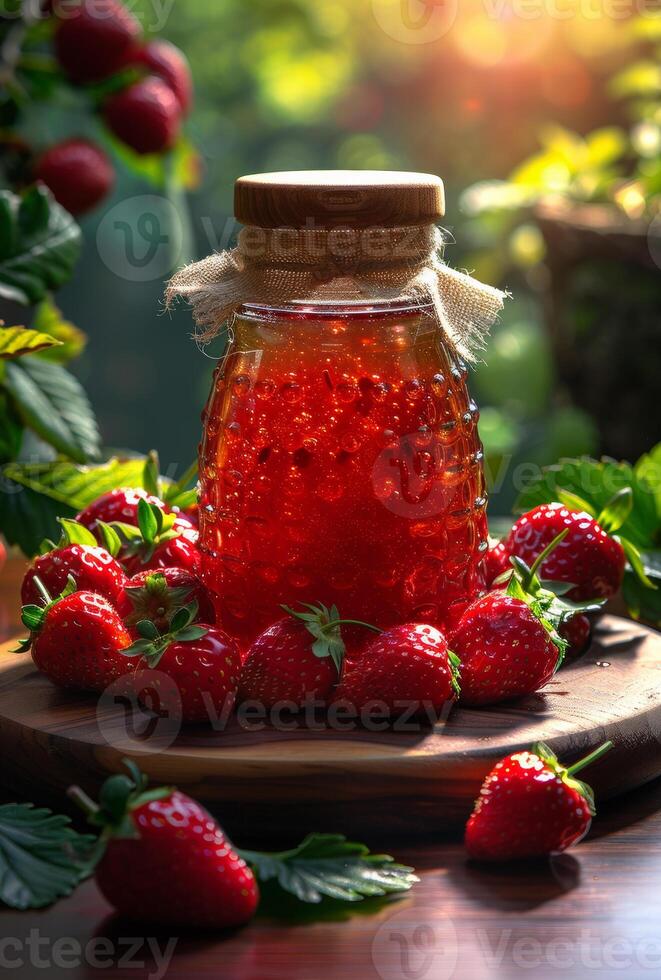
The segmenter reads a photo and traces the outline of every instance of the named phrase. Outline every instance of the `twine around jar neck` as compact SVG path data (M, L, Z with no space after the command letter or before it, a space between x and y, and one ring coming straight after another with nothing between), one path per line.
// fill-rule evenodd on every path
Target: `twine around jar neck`
M209 342L244 304L281 305L296 301L397 299L403 297L416 302L432 304L448 347L469 362L474 362L485 347L489 329L496 318L507 294L450 267L442 260L443 234L433 223L415 226L356 228L263 228L249 225L241 230L236 248L216 253L177 272L167 285L166 302L169 308L179 295L191 303L200 341Z

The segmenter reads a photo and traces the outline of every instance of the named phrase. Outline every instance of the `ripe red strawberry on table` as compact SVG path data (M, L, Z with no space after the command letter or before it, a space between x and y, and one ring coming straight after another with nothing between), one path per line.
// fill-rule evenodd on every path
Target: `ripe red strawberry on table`
M235 850L216 821L192 798L173 788L147 790L147 780L132 766L132 779L122 774L111 776L102 787L98 806L77 787L69 789L69 795L86 812L91 823L102 830L105 850L95 869L96 883L106 899L120 915L165 926L220 929L241 926L255 914L259 899L259 890L254 874L246 862Z
M110 534L118 540L115 545L117 556L129 576L148 570L178 567L197 574L199 566L199 552L197 546L197 532L185 518L177 514L167 513L157 504L142 498L137 503L136 513L137 525L114 520L107 526L102 522L98 530L106 540Z
M585 511L571 510L560 502L540 505L522 516L514 524L505 542L508 552L531 564L550 542L564 529L568 532L564 539L545 559L540 568L540 576L546 580L574 583L574 587L568 594L571 599L581 600L596 597L610 598L618 591L622 583L626 561L625 552L621 543L604 530L595 518Z
M53 10L56 20L54 43L56 56L62 68L74 83L83 84L103 80L120 69L139 42L142 32L139 22L119 0L81 0L77 5L54 0Z
M495 580L504 573L511 570L510 555L503 541L499 541L491 543L484 559L484 564L485 582L488 589L492 588Z
M413 708L415 714L423 713L428 706L437 711L449 702L455 700L459 693L458 660L448 648L446 637L436 628L430 625L411 623L391 628L369 642L360 657L348 666L334 696L334 702L343 702L359 711L373 701L385 703L391 715L402 714L409 708Z
M298 706L307 699L326 700L339 679L346 651L340 628L342 624L363 625L376 630L368 625L342 620L336 607L303 603L306 611L300 612L284 607L288 615L263 631L251 644L242 667L239 696L241 701L257 701L269 708L280 701L290 701Z
M75 520L97 534L99 521L108 524L119 522L138 526L138 505L141 499L159 507L166 513L173 512L164 501L157 496L141 488L128 488L124 487L112 490L100 496L77 514ZM182 532L190 533L195 530L194 525L185 515L176 513L176 526L181 528ZM98 540L103 540L99 535Z
M135 626L139 638L123 651L123 656L132 662L130 682L139 699L155 712L187 722L200 722L213 720L214 716L232 710L238 690L241 661L239 649L235 641L219 628L209 624L197 623L197 604L193 603L177 610L172 617L165 633L160 632L156 625L148 620L142 620ZM174 683L173 687L162 683L161 673L167 675Z
M530 750L514 753L497 764L484 781L477 802L466 826L465 845L470 858L483 861L505 861L545 857L561 852L581 840L589 830L595 810L593 794L589 786L575 778L576 773L599 758L613 746L607 741L584 759L566 768L561 765L552 751L540 742Z
M576 657L585 651L589 645L591 634L591 624L589 618L583 614L578 614L571 617L559 627L559 632L561 636L568 644L565 654L566 659Z
M192 572L186 569L176 567L166 568L156 570L143 570L127 580L116 605L121 617L128 626L135 626L140 620L149 619L164 633L167 629L169 621L176 609L193 602L197 603L199 620L212 625L216 620L214 607L208 592L198 577Z
M451 645L461 664L461 703L471 706L487 705L536 692L548 682L561 664L567 644L557 630L566 620L578 612L596 611L604 601L575 603L547 589L536 574L550 552L561 544L567 530L563 530L538 556L530 569L521 559L514 559L515 570L506 590L494 590L477 599L467 608L451 638Z
M38 669L57 685L82 690L101 691L128 671L126 658L122 652L131 642L131 637L117 612L108 600L95 593L76 590L76 583L70 578L67 586L59 596L53 598L43 589L43 605L29 604L22 608L22 622L30 631L30 637L20 645L20 650L31 649L32 658ZM37 589L40 584L37 577Z
M94 592L104 597L114 604L118 603L123 596L126 583L126 575L121 565L106 549L99 546L93 534L81 525L67 519L59 519L63 534L58 545L48 542L52 547L33 561L25 574L21 589L22 605L38 603L42 600L43 593L38 589L35 580L36 576L52 596L58 595L66 587L69 576L74 578L78 590Z

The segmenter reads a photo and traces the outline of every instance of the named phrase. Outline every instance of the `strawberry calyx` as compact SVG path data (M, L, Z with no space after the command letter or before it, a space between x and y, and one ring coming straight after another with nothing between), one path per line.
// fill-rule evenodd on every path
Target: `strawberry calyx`
M315 657L322 658L330 657L340 675L346 651L346 647L341 634L341 625L348 625L360 626L379 634L383 631L377 627L362 621L350 619L342 619L338 609L334 604L330 609L324 604L300 603L309 611L305 612L295 610L285 605L280 606L284 611L294 618L300 620L314 639L311 648Z
M143 585L137 586L126 586L123 590L133 606L133 612L125 621L132 625L145 619L147 610L156 618L161 618L167 615L168 611L185 606L193 590L193 586L169 586L165 576L162 572L155 571L148 574ZM153 610L154 601L160 604Z
M28 604L23 606L21 612L21 620L23 624L29 631L29 636L20 640L12 652L25 652L31 648L36 634L42 629L48 611L61 600L76 592L77 585L72 575L68 575L64 589L56 597L52 597L39 577L34 575L33 582L42 599L42 605Z
M177 513L165 513L161 507L141 498L137 506L137 526L121 522L113 522L106 526L117 536L120 542L124 558L135 556L139 556L142 563L146 564L152 557L157 546L169 540L179 537L179 532L173 527L177 518Z
M95 861L99 859L105 847L106 842L110 837L133 838L139 837L139 831L132 819L132 811L148 802L164 798L173 792L172 787L160 787L152 790L148 790L148 780L132 760L125 758L121 761L128 770L130 775L120 773L107 777L100 790L98 803L94 801L78 786L70 786L66 794L85 814L89 823L102 830L94 857Z
M190 642L205 636L208 632L208 628L194 624L199 604L195 601L174 611L170 620L167 631L161 632L151 620L144 619L139 621L136 626L139 637L134 643L121 651L125 657L139 657L145 660L150 668L156 668L164 654L171 644Z
M531 747L531 753L539 758L546 768L552 771L569 788L578 792L587 801L592 817L596 813L593 789L588 784L575 778L575 774L600 758L613 747L613 742L608 740L585 757L568 767L563 766L549 746L542 742L536 743Z
M461 664L460 658L452 651L448 650L447 654L451 672L451 686L457 698L460 696L461 692L460 682L461 676L460 672Z
M558 650L558 661L556 669L560 666L569 644L559 633L559 627L577 613L596 612L605 604L606 599L594 599L582 602L575 602L566 598L566 593L573 588L573 583L547 581L540 579L537 573L543 562L568 534L568 529L564 528L544 549L536 558L532 566L528 566L519 556L511 556L510 561L513 567L506 594L524 601L543 627Z

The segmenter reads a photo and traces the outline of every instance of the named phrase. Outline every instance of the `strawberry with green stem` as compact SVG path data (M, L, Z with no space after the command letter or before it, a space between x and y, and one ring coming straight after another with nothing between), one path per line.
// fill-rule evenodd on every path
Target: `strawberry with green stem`
M580 600L595 597L610 598L620 589L627 559L640 581L647 587L656 588L645 573L639 552L633 543L625 537L616 533L625 523L633 505L633 493L629 486L618 491L598 514L586 501L574 494L562 490L558 491L559 501L540 505L520 517L514 524L505 542L505 547L508 552L530 564L562 530L568 531L559 546L546 556L540 570L541 576L546 579L572 583L569 598Z
M540 552L531 568L519 557L512 557L513 574L505 591L497 590L489 592L469 605L462 616L451 638L452 647L461 662L461 703L472 706L487 705L536 692L547 683L561 664L568 643L557 630L565 621L578 613L597 611L604 603L601 599L580 603L571 601L562 593L572 588L570 583L548 583L540 581L537 573L550 554L570 532L565 528Z
M196 574L186 569L174 567L155 570L143 570L128 579L116 603L117 609L127 626L133 627L141 620L151 620L159 630L165 632L172 616L176 610L194 601L198 604L198 618L205 623L214 624L216 620L214 607L209 594Z
M118 556L128 575L133 575L141 571L174 567L180 567L196 574L199 567L199 552L197 548L197 533L186 519L178 515L165 513L160 506L141 498L137 506L137 526L121 522L112 522L109 527L119 540L121 545ZM100 528L102 534L108 535L101 523Z
M22 605L34 604L41 601L44 593L35 585L37 577L50 595L58 595L66 587L69 576L74 578L78 590L93 592L105 597L113 604L117 603L123 594L126 581L125 571L117 560L104 548L99 546L95 537L87 528L70 519L58 518L62 531L58 544L46 539L42 544L42 553L32 562L23 579L21 590Z
M28 604L22 608L22 622L30 631L29 638L21 642L18 651L31 650L33 660L38 669L57 685L82 690L101 691L129 671L123 651L131 642L131 638L118 613L108 600L95 593L77 590L75 580L70 576L64 590L54 599L37 576L33 581L42 598L42 605Z
M307 698L323 700L328 698L341 673L346 651L340 628L345 625L359 626L380 634L380 629L362 621L341 619L336 605L329 608L322 604L301 603L306 611L297 611L285 606L282 607L288 615L270 626L257 637L250 647L242 667L239 696L241 701L257 701L267 707L286 700L300 706Z
M101 787L98 805L79 787L70 787L69 797L83 810L92 826L100 833L89 867L94 868L98 887L120 916L175 928L221 929L242 925L254 915L259 898L257 879L271 892L290 893L304 903L319 903L325 898L352 903L368 898L407 892L418 880L411 868L397 864L388 854L371 854L364 845L346 840L342 835L311 833L296 848L270 853L235 849L213 817L195 800L172 787L148 788L148 781L131 760L123 760L129 774L112 774Z
M561 766L552 750L542 743L535 744L530 751L516 752L499 762L486 778L466 827L465 844L470 858L483 861L506 861L545 857L561 852L581 840L589 830L595 810L593 793L589 786L576 778L577 773L600 758L613 746L608 740L580 761L568 767Z
M150 620L140 620L134 628L139 638L122 650L123 657L136 660L135 669L131 671L131 683L139 699L158 714L180 718L185 722L198 722L209 721L219 714L232 710L237 694L241 661L238 646L224 631L210 624L196 623L198 605L194 602L175 611L164 633ZM174 687L162 683L161 674L167 675L174 683Z

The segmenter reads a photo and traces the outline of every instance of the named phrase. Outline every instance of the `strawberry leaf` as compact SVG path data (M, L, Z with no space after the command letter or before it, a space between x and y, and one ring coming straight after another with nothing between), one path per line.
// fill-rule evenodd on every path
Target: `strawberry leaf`
M162 513L159 508L149 504L146 500L142 499L138 502L137 513L138 525L144 541L150 545L154 542L161 528L159 526L159 514L161 517L161 527L162 525Z
M557 493L557 499L566 507L570 510L579 512L584 511L593 517L596 517L595 508L582 497L567 490L559 489Z
M48 292L62 285L70 278L80 250L81 233L77 223L65 209L56 203L50 192L42 185L33 185L20 197L7 190L0 191L0 207L3 229L3 245L0 256L0 298L12 300L26 306L39 302Z
M27 354L32 354L56 346L63 346L61 342L53 337L40 331L19 326L4 327L0 326L0 358L6 360L15 359Z
M640 553L633 543L625 538L619 538L619 539L628 561L636 577L642 585L649 589L657 589L656 583L650 579L646 573Z
M371 854L366 846L348 841L341 835L313 833L307 836L299 846L291 850L277 853L266 853L244 850L238 852L251 866L261 883L272 881L305 903L319 903L324 897L355 903L367 897L379 896L409 890L418 879L411 868L397 864L390 855Z
M101 538L103 546L113 557L117 556L121 550L122 544L121 540L115 529L105 522L97 520L97 530Z
M73 544L80 544L95 547L97 546L97 540L89 529L74 520L63 518L58 518L58 522L62 528L62 538L57 547Z
M624 487L617 491L601 512L596 517L597 522L607 533L612 534L619 530L628 518L633 506L633 492L631 487Z
M89 858L96 840L94 836L80 834L73 830L68 817L54 814L49 809L37 808L30 804L5 804L0 807L0 900L15 909L42 908L71 893L80 881L90 873Z

